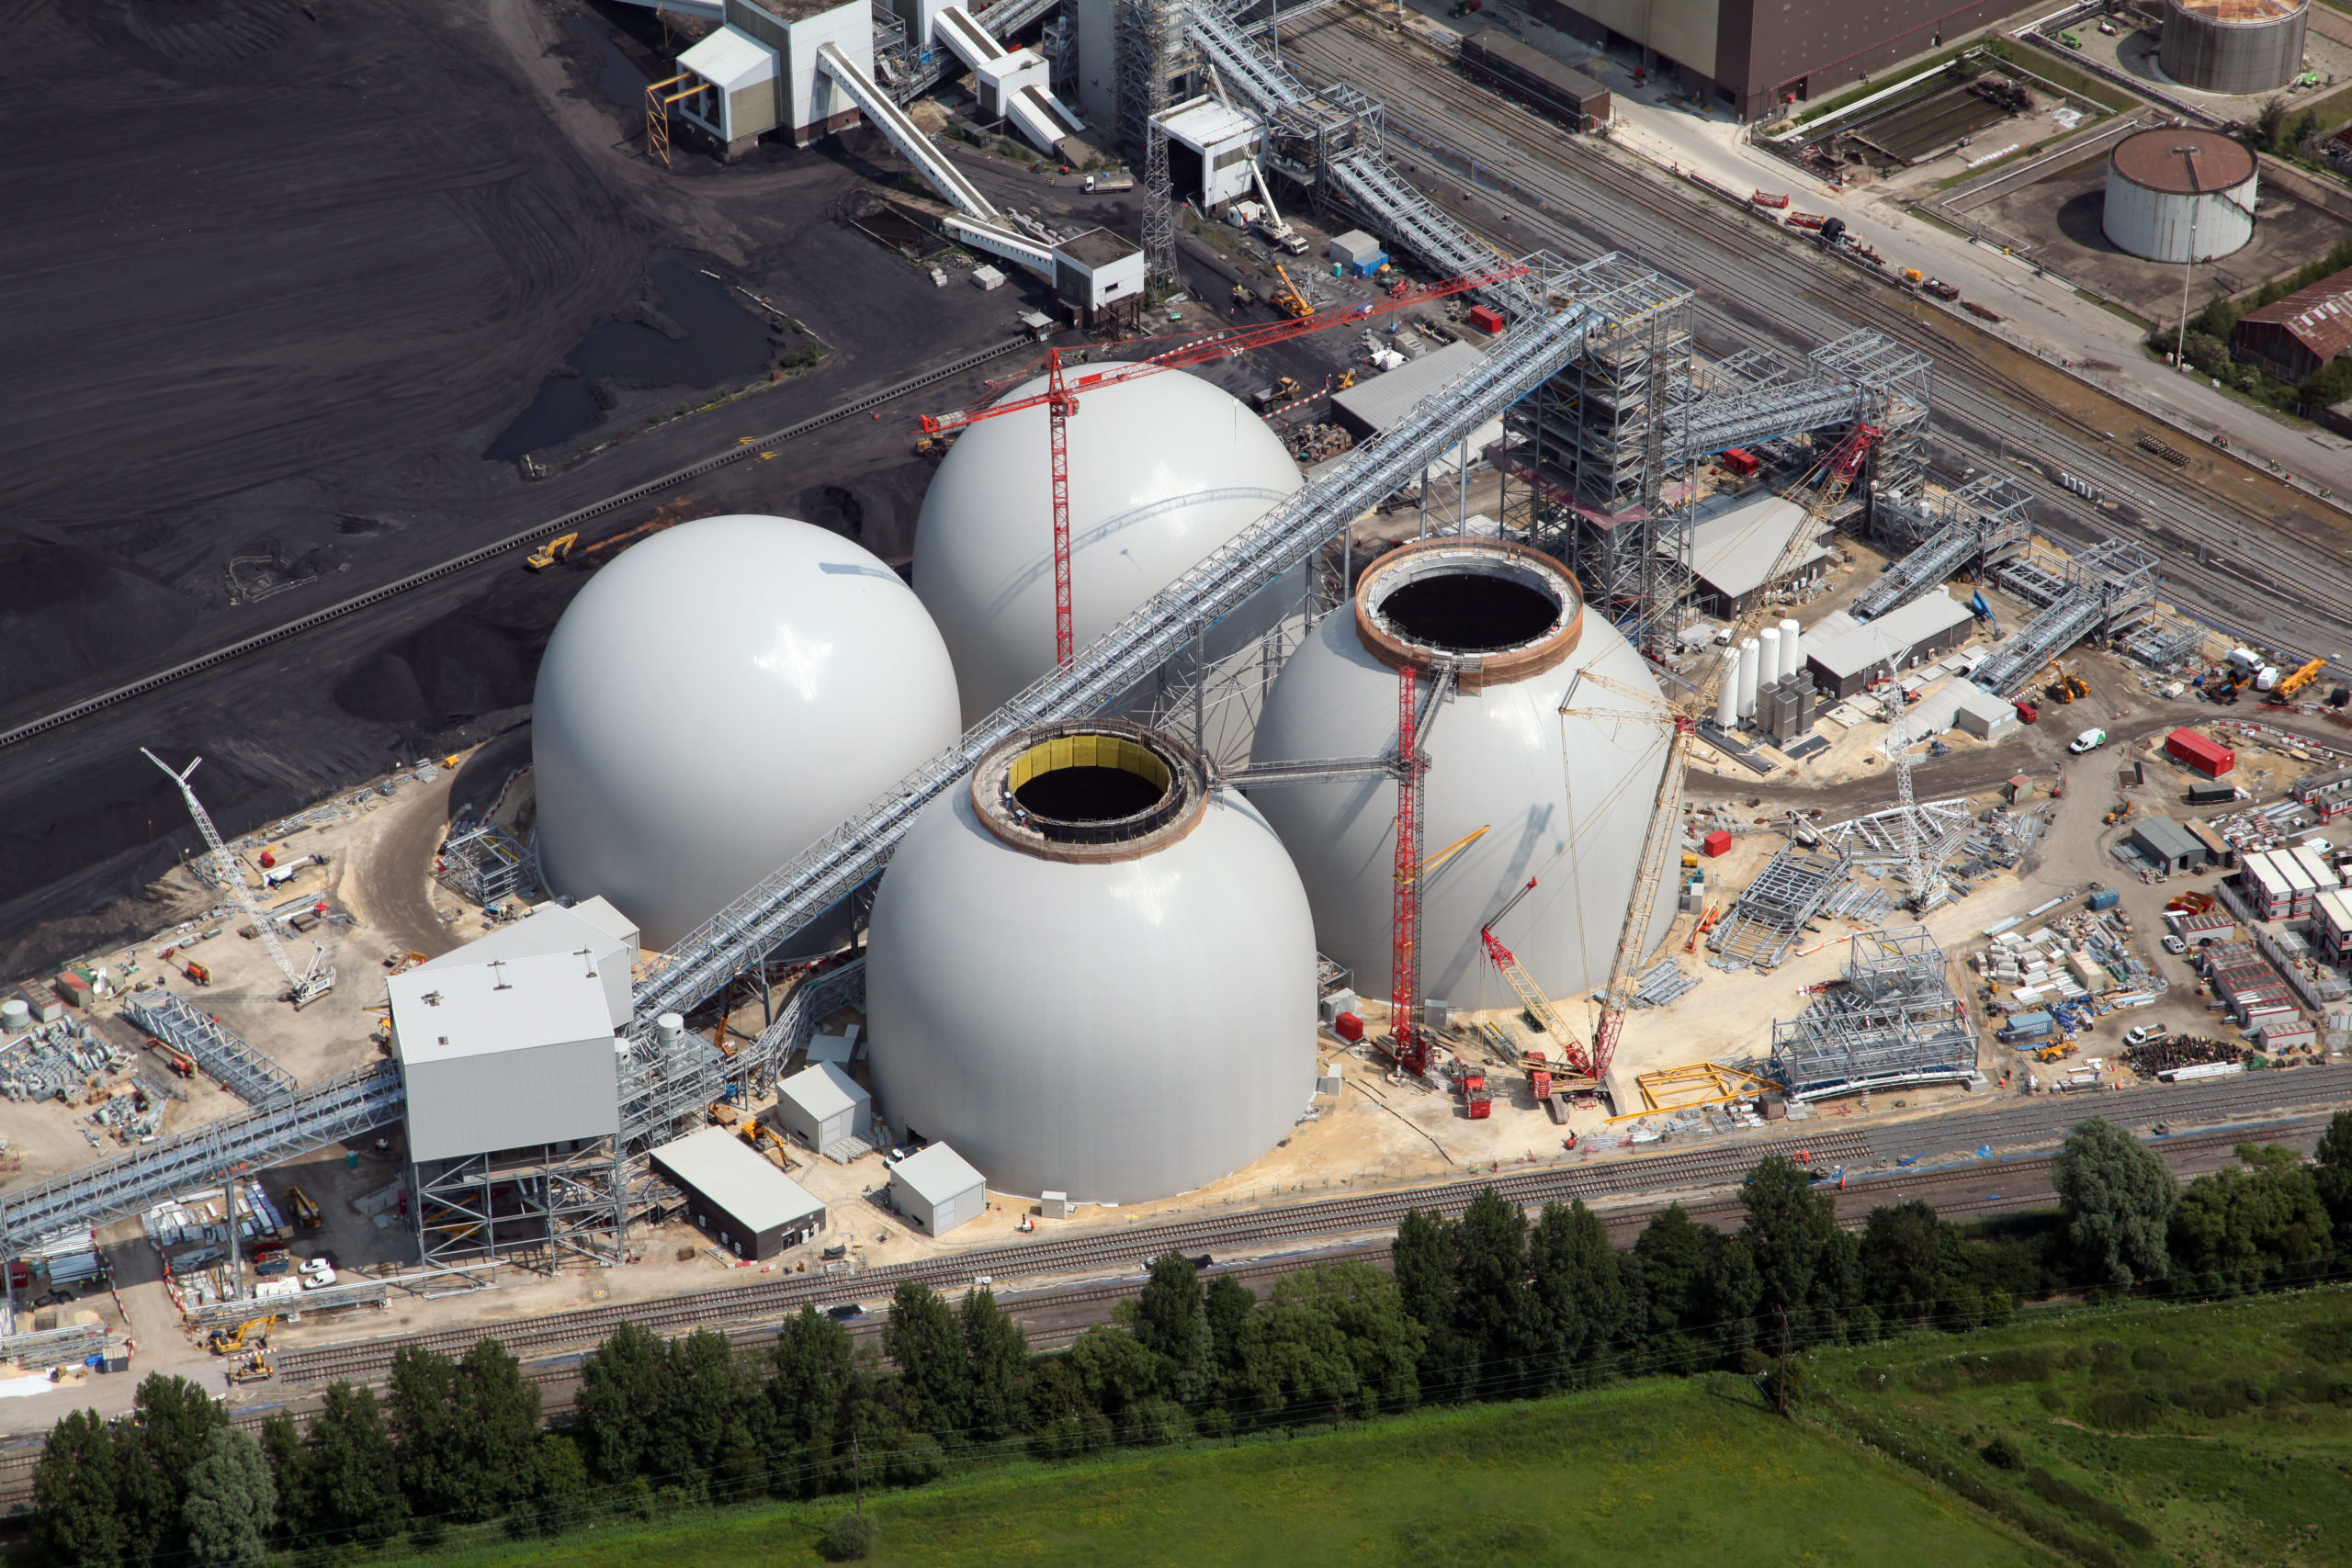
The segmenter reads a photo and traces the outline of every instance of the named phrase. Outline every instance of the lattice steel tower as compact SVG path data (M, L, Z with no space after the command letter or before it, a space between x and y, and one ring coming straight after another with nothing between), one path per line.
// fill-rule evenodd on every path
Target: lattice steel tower
M1143 170L1144 201L1141 240L1150 272L1158 278L1175 276L1174 215L1166 139L1151 120L1175 102L1175 84L1195 68L1195 58L1184 23L1182 0L1116 0L1118 130L1121 144Z

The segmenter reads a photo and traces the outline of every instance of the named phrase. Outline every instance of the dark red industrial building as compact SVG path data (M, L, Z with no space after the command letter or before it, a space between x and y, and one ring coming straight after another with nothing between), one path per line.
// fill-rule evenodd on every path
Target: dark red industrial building
M2229 344L2234 357L2253 363L2284 381L2301 383L2331 360L2352 350L2352 269L2334 274L2270 304L2247 311L2235 325Z
M1787 102L1799 102L1836 93L1864 76L2021 11L2016 0L1955 6L1951 0L1685 0L1670 5L1628 0L1522 0L1532 17L1600 48L1645 50L1657 72L1676 73L1682 87L1751 120L1770 119Z

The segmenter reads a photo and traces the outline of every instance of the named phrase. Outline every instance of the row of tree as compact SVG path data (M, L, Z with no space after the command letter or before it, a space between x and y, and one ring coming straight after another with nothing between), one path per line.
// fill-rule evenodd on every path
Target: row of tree
M538 1393L503 1347L486 1338L459 1360L403 1348L383 1394L338 1383L306 1429L278 1415L252 1440L194 1383L158 1375L141 1385L135 1418L111 1426L85 1411L58 1424L37 1475L38 1538L62 1565L187 1558L208 1565L255 1562L268 1548L363 1550L405 1532L428 1540L452 1525L502 1519L516 1532L555 1531L585 1516L765 1495L798 1498L931 1481L957 1458L1024 1450L1046 1458L1380 1414L1430 1401L1523 1397L1634 1373L1764 1367L1794 1349L1929 1326L1956 1330L2006 1321L2018 1300L2065 1289L2143 1285L2221 1292L2312 1279L2352 1250L2352 1112L2333 1122L2312 1164L2288 1150L2244 1148L2241 1165L2180 1189L2155 1154L2103 1121L2078 1125L2054 1161L2061 1219L2013 1233L1966 1234L1920 1201L1874 1208L1858 1233L1837 1224L1834 1192L1789 1158L1762 1160L1741 1188L1742 1224L1724 1233L1669 1205L1622 1252L1582 1202L1547 1205L1532 1218L1489 1188L1455 1220L1415 1211L1399 1226L1390 1271L1343 1261L1282 1277L1265 1301L1228 1275L1203 1284L1182 1255L1158 1258L1138 1297L1063 1351L1038 1355L985 1287L952 1303L917 1283L899 1287L877 1345L861 1346L843 1325L808 1307L754 1356L707 1328L672 1341L626 1325L586 1359L575 1409L558 1432L542 1431Z

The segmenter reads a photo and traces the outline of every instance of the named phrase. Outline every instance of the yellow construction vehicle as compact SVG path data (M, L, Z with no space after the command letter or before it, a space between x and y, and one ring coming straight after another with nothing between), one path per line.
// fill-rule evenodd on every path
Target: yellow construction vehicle
M2045 687L2045 694L2052 702L2067 704L2088 695L2090 689L2086 682L2067 668L2054 657L2047 668L2052 679Z
M2058 1061L2075 1055L2077 1049L2076 1045L2070 1042L2060 1042L2038 1048L2032 1053L2037 1061L2047 1063Z
M286 1188L284 1195L287 1207L292 1214L298 1225L307 1229L316 1229L322 1225L322 1214L316 1202L298 1186L289 1185Z
M267 1358L257 1352L236 1363L228 1375L232 1382L241 1383L267 1380L274 1375L274 1365Z
M1350 368L1342 373L1334 387L1334 390L1343 391L1351 389L1357 382L1357 373L1355 369Z
M1280 283L1269 300L1275 309L1291 317L1301 318L1314 314L1314 308L1306 299L1282 264L1276 262L1274 265Z
M788 1141L778 1132L755 1120L747 1120L741 1130L741 1136L752 1148L789 1172L794 1167Z
M210 1335L209 1348L217 1356L235 1355L245 1350L249 1339L259 1345L266 1346L266 1331L275 1322L275 1314L267 1314L238 1324L233 1329L215 1328Z
M564 559L579 538L577 531L554 537L526 557L525 566L532 571L543 570Z
M2292 701L2296 695L2324 673L2329 662L2327 658L2314 658L2302 665L2278 682L2272 694L2272 701L2283 704Z
M1253 303L1256 298L1252 291L1244 284L1235 283L1230 289L1230 296L1232 303L1236 309L1245 308Z

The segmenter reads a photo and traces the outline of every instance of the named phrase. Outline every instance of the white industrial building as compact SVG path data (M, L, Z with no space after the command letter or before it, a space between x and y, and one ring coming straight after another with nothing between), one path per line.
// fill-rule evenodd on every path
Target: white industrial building
M780 1082L772 1116L778 1126L815 1152L837 1158L842 1151L863 1151L862 1140L871 1128L871 1094L843 1069L830 1062L820 1062Z
M709 89L678 100L684 116L719 141L730 157L746 151L765 132L782 129L797 147L858 123L859 110L839 84L819 65L820 51L830 46L869 79L873 72L873 17L867 0L723 0L723 26L678 57L680 68Z
M1969 608L1940 587L1867 622L1859 623L1844 611L1832 612L1805 633L1806 663L1817 685L1832 697L1854 695L1885 675L1890 660L1898 671L1939 657L1964 643L1974 618Z
M1096 228L1078 235L1054 248L1056 295L1071 308L1080 326L1089 330L1115 323L1132 324L1140 317L1146 292L1147 268L1142 246L1106 229Z
M1472 342L1457 341L1378 375L1365 377L1353 387L1335 393L1330 401L1336 420L1360 438L1369 438L1400 421L1425 398L1481 360L1484 351ZM1464 458L1476 465L1487 446L1502 438L1502 424L1499 417L1473 433L1464 445L1430 465L1432 475L1455 473Z
M1257 119L1204 95L1191 99L1152 118L1168 138L1171 189L1178 201L1191 197L1205 211L1249 195L1254 184L1253 159L1263 132Z
M979 1172L945 1143L935 1143L895 1164L890 1169L889 1194L893 1205L928 1235L938 1236L979 1216L987 1208L987 1183Z

